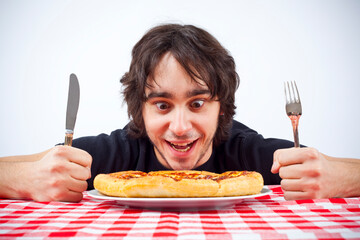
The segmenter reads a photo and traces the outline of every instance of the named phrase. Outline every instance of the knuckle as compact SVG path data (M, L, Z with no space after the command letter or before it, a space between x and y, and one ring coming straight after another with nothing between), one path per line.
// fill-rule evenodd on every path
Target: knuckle
M63 199L65 192L63 188L50 188L39 197L43 200L41 201L59 201Z
M52 178L50 179L49 180L49 186L56 189L57 187L61 186L62 182L60 179L56 178Z
M314 178L308 179L310 178L306 178L306 179L302 181L302 190L304 193L304 197L307 199L314 199L318 198L320 190L320 185L318 180Z
M33 196L32 199L37 202L48 202L53 200L48 196L42 195L38 195L40 196Z
M311 192L307 192L303 195L303 199L312 199L317 198L314 196L316 196L315 192L309 191Z
M51 197L52 200L57 201L63 200L65 195L64 191L61 191L60 189L56 189L58 190L52 192Z
M85 159L87 166L91 167L92 163L92 156L89 154L88 153Z
M319 161L314 161L306 165L306 168L304 168L303 174L308 177L314 178L318 178L322 176L324 171L324 168L321 162Z
M285 175L284 170L285 172L284 168L280 168L279 170L279 174L280 178L284 179L285 177Z
M273 155L273 157L276 161L278 158L280 149L279 151L279 149L275 151Z
M91 170L92 169L88 168L88 175L87 179L90 179L92 175Z
M84 194L80 193L78 194L71 199L69 200L72 202L79 202L83 199L83 195Z
M306 155L307 159L314 160L319 159L319 156L320 154L318 150L314 148L307 148L304 150Z
M275 161L276 159L280 165L281 163L282 165L282 152L285 150L283 149L279 149L275 151L273 155Z
M50 165L49 164L48 170L49 168L50 173L56 173L61 172L65 169L66 169L65 165L64 165L63 161L62 161L59 159L54 159Z
M82 181L78 182L74 185L73 186L72 191L80 193L86 191L88 187L88 185L87 181Z
M304 175L308 176L309 177L316 178L320 176L321 174L321 170L320 166L312 166L312 167L307 169L307 170L304 171Z
M88 184L85 180L81 187L81 192L86 191L88 187Z
M320 188L319 182L316 180L315 179L311 179L312 180L308 180L306 183L305 188L310 192L315 192L319 190Z
M280 184L283 191L289 190L288 189L287 190L288 186L286 182L286 180L282 180L281 179Z
M283 195L285 200L289 201L290 200L294 200L294 198L293 198L291 193L290 195L287 191L283 191L284 195Z
M68 147L66 146L59 145L59 146L54 147L51 152L52 152L53 156L61 158L64 157L67 151Z

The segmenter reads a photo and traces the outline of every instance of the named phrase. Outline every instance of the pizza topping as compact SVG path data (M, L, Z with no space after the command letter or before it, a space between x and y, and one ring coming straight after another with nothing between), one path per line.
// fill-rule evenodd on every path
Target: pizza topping
M248 172L246 171L227 171L229 172L225 172L214 177L213 180L218 182L225 179L233 178L248 174Z
M175 181L179 181L183 179L193 179L197 180L202 179L207 179L219 182L225 179L233 178L245 175L249 172L245 171L231 171L225 172L221 174L212 174L207 172L197 171L156 171L147 173L140 171L122 171L124 172L119 172L111 173L110 175L116 178L122 179L126 179L137 178L148 176L159 176L168 177L174 179Z
M140 171L122 171L124 172L119 172L111 173L110 176L121 179L125 179L138 178L143 177L147 175L147 173Z
M194 180L203 179L208 179L213 180L211 179L215 176L209 174L205 174L200 171L160 171L156 172L150 172L149 175L152 176L162 176L171 178L175 180L175 181L179 181L183 179L196 179Z

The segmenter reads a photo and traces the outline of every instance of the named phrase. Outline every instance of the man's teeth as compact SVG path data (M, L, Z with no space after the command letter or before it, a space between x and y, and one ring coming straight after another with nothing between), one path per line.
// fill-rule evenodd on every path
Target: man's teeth
M193 142L189 143L177 143L179 144L170 143L170 144L174 150L181 152L188 152L186 151L190 150L191 146L192 146Z
M183 149L176 148L173 144L172 147L172 148L176 150L177 151L181 152L185 152L189 150L191 148L189 146Z
M186 146L190 144L192 143L183 143L173 144L172 142L173 145L178 146Z

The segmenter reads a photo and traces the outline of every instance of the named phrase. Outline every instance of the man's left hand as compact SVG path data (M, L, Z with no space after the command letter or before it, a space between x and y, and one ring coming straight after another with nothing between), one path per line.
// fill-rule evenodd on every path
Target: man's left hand
M313 148L290 148L288 149L283 149L277 150L274 154L274 160L271 172L274 173L279 173L279 175L282 179L281 184L284 194L284 198L287 200L324 198L336 197L339 192L339 188L341 188L341 181L337 173L342 169L336 169L336 163L326 159L326 156L322 154L317 150Z

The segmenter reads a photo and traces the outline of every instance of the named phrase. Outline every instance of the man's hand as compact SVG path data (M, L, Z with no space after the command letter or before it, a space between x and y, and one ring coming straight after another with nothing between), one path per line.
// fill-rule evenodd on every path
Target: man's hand
M32 161L26 161L26 156L22 156L20 161L5 161L1 163L9 170L0 178L5 180L7 184L0 184L2 188L9 187L3 191L1 195L10 198L30 198L36 201L66 201L77 202L82 199L82 192L87 189L87 184L86 180L91 177L91 173L90 169L92 161L92 157L86 152L76 148L65 146L57 146L45 152L34 155L29 155L29 159L32 158ZM34 160L34 156L39 156L38 160Z
M344 195L343 190L349 189L349 186L344 186L344 184L351 184L346 178L345 174L349 167L344 162L330 161L328 157L322 154L315 149L311 148L291 148L278 150L274 154L274 161L271 169L272 173L278 173L282 179L281 184L284 194L284 198L287 200L304 199L327 198ZM351 171L346 174L352 174Z

